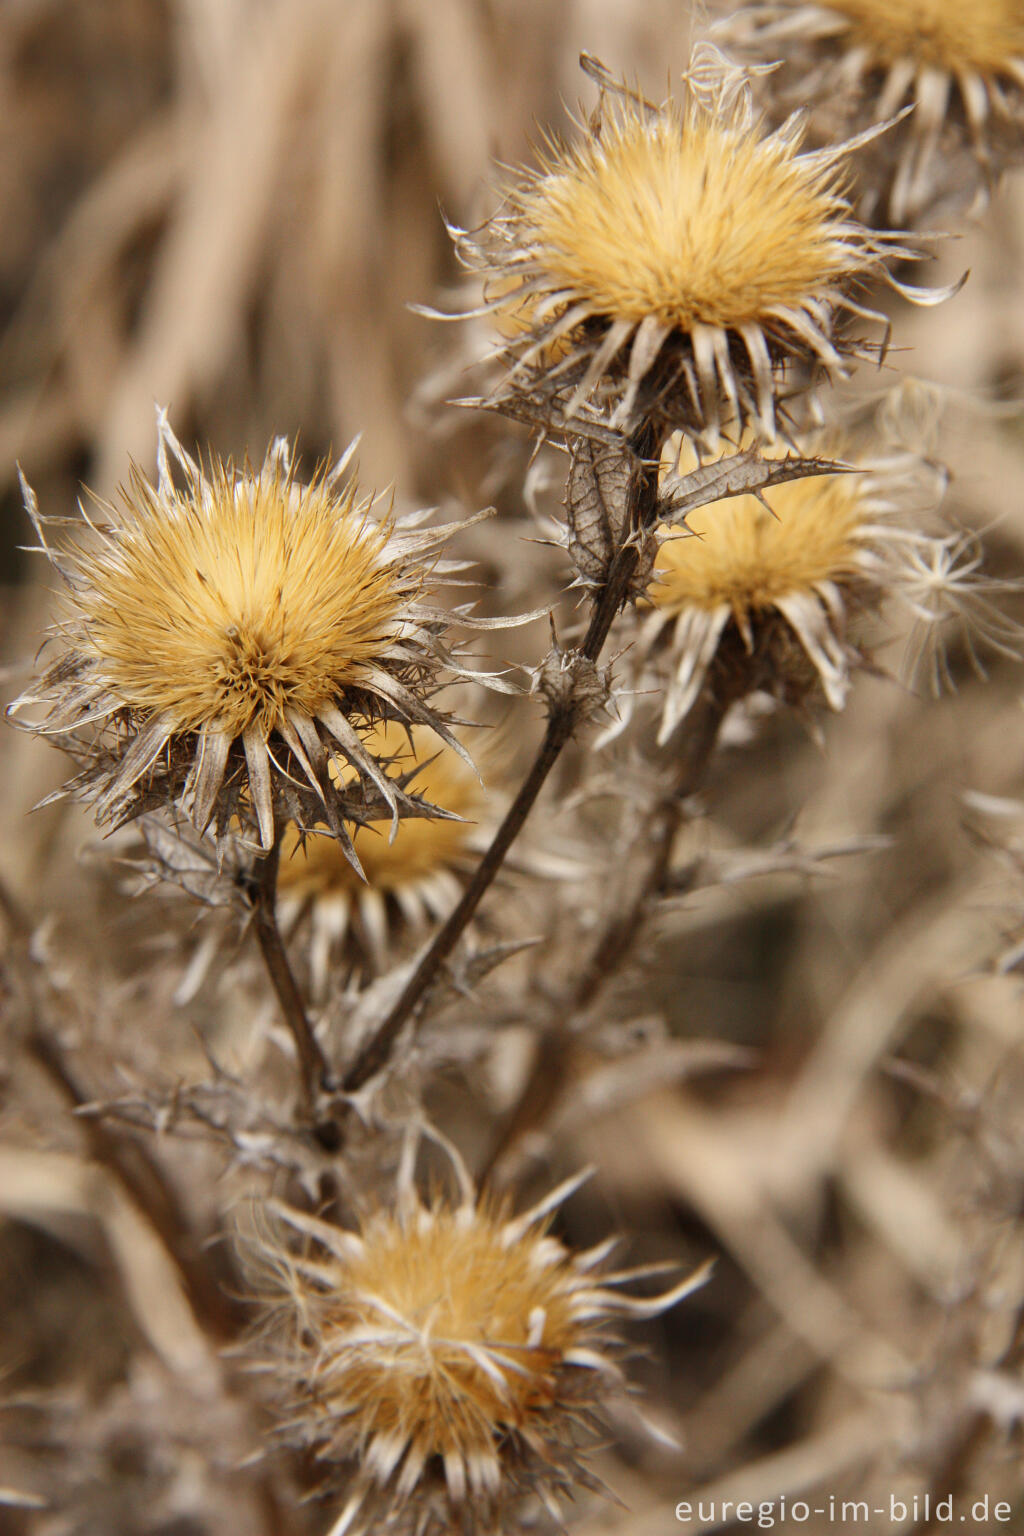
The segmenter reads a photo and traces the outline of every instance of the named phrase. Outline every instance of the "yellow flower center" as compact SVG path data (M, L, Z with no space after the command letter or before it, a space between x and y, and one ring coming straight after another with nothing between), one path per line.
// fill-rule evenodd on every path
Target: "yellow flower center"
M520 199L523 237L549 285L589 304L596 315L636 322L652 315L669 327L687 330L699 323L726 328L766 320L774 307L802 306L848 270L852 257L838 233L844 211L833 179L798 156L794 144L763 138L741 125L716 123L696 109L669 108L649 119L623 114L607 122L599 138L588 138L561 153Z
M450 1211L437 1209L405 1224L384 1215L370 1221L362 1233L364 1252L349 1263L323 1316L321 1358L329 1373L333 1345L348 1362L344 1374L345 1399L357 1404L362 1430L369 1437L411 1436L424 1455L491 1451L497 1426L518 1426L554 1396L553 1374L568 1349L581 1340L572 1310L572 1284L566 1262L538 1265L540 1239L531 1237L509 1244L502 1241L503 1229L481 1212L469 1223ZM348 1335L370 1328L378 1338L372 1350L352 1351ZM481 1350L492 1351L490 1370L480 1363Z
M647 597L654 606L675 616L693 607L709 610L728 605L737 614L757 614L792 592L808 591L824 580L842 580L855 572L856 534L862 520L855 477L832 476L788 482L768 493L775 517L754 496L745 496L706 506L688 520L695 537L668 537L659 551Z
M139 712L169 713L181 734L210 724L235 736L254 724L266 736L294 708L313 717L359 679L361 668L383 653L396 638L399 611L408 593L383 556L388 532L371 519L350 493L337 493L318 480L301 487L281 478L246 476L235 484L229 471L216 466L201 498L181 493L170 508L137 476L119 533L98 554L79 558L92 588L84 608L86 638L110 690Z

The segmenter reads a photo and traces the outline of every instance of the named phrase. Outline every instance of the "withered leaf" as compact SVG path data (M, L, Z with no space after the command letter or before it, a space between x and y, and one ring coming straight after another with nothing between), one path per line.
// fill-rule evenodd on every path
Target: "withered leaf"
M566 496L570 556L580 578L588 585L599 585L605 578L612 560L629 535L628 512L633 500L633 489L642 469L641 461L625 443L610 445L582 438L573 444Z
M688 514L700 507L716 501L747 494L759 497L765 489L799 478L852 471L850 465L821 458L804 458L794 454L782 459L765 458L755 446L699 467L688 474L666 481L659 505L659 522L684 522Z

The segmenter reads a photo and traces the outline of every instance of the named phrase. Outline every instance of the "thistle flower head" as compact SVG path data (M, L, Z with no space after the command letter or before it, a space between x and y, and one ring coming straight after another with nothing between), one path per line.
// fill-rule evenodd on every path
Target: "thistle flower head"
M392 838L389 820L370 821L353 839L363 872L362 879L333 838L289 833L284 841L278 884L280 903L286 917L308 915L311 931L311 965L316 991L322 991L332 952L347 941L357 958L372 969L382 969L401 926L422 927L429 919L442 920L460 895L459 873L475 847L473 820L483 807L483 793L475 772L425 726L405 729L390 721L374 727L363 741L367 752L419 795L454 818L403 816Z
M619 696L621 722L604 736L618 735L630 719L632 690L650 688L643 675L649 664L663 689L659 742L665 743L706 687L727 703L759 691L798 705L819 688L832 710L842 710L861 651L848 637L852 620L884 607L907 634L907 673L927 680L935 692L951 682L947 643L958 638L979 673L983 650L1014 659L1021 654L1024 632L998 601L1018 591L1020 584L984 574L979 539L963 532L929 531L947 481L942 469L910 448L895 447L847 472L784 480L762 498L748 494L714 502L687 514L685 528L662 526L651 579L639 608L630 656L631 688ZM916 390L899 387L884 400L877 418L883 440L897 445L922 403ZM672 506L673 486L692 473L695 453L686 439L674 438L662 459L662 504Z
M556 1495L570 1493L574 1484L600 1487L582 1463L583 1446L594 1439L595 1416L617 1380L615 1324L626 1315L653 1317L703 1281L700 1273L660 1297L638 1299L617 1290L634 1272L607 1272L608 1245L575 1255L546 1231L546 1217L579 1182L573 1179L524 1216L514 1217L465 1191L461 1203L405 1197L396 1210L379 1209L364 1216L358 1231L345 1231L290 1209L276 1207L277 1218L299 1238L301 1249L273 1237L262 1258L275 1277L277 1297L265 1325L292 1400L288 1428L331 1468L331 1482L347 1484L347 1497L331 1535L360 1531L475 1532L507 1529L526 1495L537 1495L557 1517Z
M668 533L660 546L648 595L651 610L644 621L645 650L667 626L671 632L671 678L666 692L660 739L665 740L694 703L727 630L732 626L748 655L759 649L772 653L764 656L766 674L778 670L777 683L806 689L817 677L832 708L842 708L848 684L848 658L843 638L844 594L858 573L858 547L877 516L865 478L841 475L791 481L771 491L771 507L754 496L743 496L702 509L688 520L691 537ZM772 686L766 675L759 686Z
M98 820L123 820L161 800L178 800L199 828L255 812L261 843L271 846L287 791L306 789L303 821L322 819L343 834L328 762L340 758L397 805L396 791L362 744L374 717L429 720L447 742L455 739L426 703L446 658L439 642L445 618L424 599L425 582L439 573L437 555L451 528L417 532L380 512L346 475L348 458L304 484L295 477L287 442L277 439L260 470L212 460L206 468L184 451L161 412L157 484L134 468L119 506L101 505L103 521L85 514L80 536L51 547L32 491L24 490L43 547L66 584L65 614L56 631L59 655L39 687L13 706L45 705L49 712L33 728L56 737L87 763L79 785L95 798Z
M494 284L491 305L514 335L507 349L513 364L496 400L532 401L539 419L571 419L585 403L628 432L651 413L713 442L724 420L739 418L768 440L774 437L777 393L788 363L814 364L837 376L855 347L839 334L843 311L857 311L853 290L885 268L886 242L851 218L844 196L840 148L817 153L802 151L796 122L767 134L753 116L746 79L707 48L696 61L683 96L655 107L592 66L602 83L602 107L570 145L549 144L538 168L521 174L507 190L503 211L478 235L457 234L461 256ZM521 322L517 338L508 316Z
M846 641L847 622L853 614L879 605L894 589L906 561L907 538L928 541L925 534L908 534L895 515L912 495L935 495L932 475L922 488L922 466L906 453L870 470L789 480L769 491L770 503L748 494L711 504L688 515L685 531L665 527L638 623L632 663L637 672L651 659L665 682L659 741L666 741L706 686L736 698L762 690L795 704L819 687L833 710L843 708L858 651ZM674 438L663 461L663 481L669 493L674 479L692 469L692 448Z
M818 482L802 478L772 492L772 508L752 496L742 496L690 515L687 526L697 542L691 544L686 535L665 537L659 551L648 599L658 611L673 619L694 607L711 612L726 605L738 624L747 628L752 620L795 591L814 590L820 583L852 576L856 568L856 536L863 521L862 492L844 476L836 475Z
M720 26L727 45L753 46L757 58L785 57L799 100L824 105L852 97L858 128L888 121L908 104L915 107L909 122L881 141L869 180L877 183L884 170L883 155L893 162L888 193L888 216L900 223L918 216L960 175L954 163L957 140L967 139L988 176L1001 149L1000 135L1019 143L1024 75L1024 15L1017 0L981 0L975 5L956 0L816 0L777 0L745 9Z

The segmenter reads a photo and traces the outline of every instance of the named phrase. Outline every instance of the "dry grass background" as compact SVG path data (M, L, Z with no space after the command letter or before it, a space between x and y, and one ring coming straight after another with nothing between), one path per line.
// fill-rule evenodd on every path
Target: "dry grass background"
M620 1225L637 1259L721 1257L709 1287L646 1334L648 1407L684 1448L655 1453L634 1434L602 1470L630 1507L586 1510L582 1530L646 1536L673 1530L678 1499L902 1498L928 1489L1010 1500L1021 1532L1022 1300L1024 1293L1024 1066L1019 979L995 973L1024 908L1021 873L1008 849L1024 822L967 811L963 795L1024 796L1020 670L998 661L984 681L954 656L959 691L934 703L885 678L861 677L846 713L823 720L820 747L798 721L773 719L755 745L720 756L684 856L734 855L730 869L790 836L811 849L887 839L799 874L768 869L682 899L647 941L644 970L622 983L622 1012L663 1012L674 1035L749 1048L743 1067L660 1083L624 1109L581 1101L542 1153L540 1180L592 1160L598 1175L564 1220L580 1241ZM70 508L80 481L109 494L132 457L150 464L154 400L170 403L180 436L258 458L273 432L299 433L308 460L362 431L364 478L421 502L497 500L504 519L473 538L498 611L555 600L563 571L521 536L525 447L497 423L440 417L421 387L467 343L405 307L434 300L456 277L438 208L463 223L480 214L488 162L523 158L531 135L580 95L576 56L584 47L657 94L686 61L693 24L684 4L517 0L8 0L0 14L0 488L3 494L2 643L10 694L24 684L48 602L15 490L18 459L49 509ZM258 1476L237 1468L255 1442L250 1408L231 1391L160 1250L41 1071L10 1053L0 1088L0 1485L39 1494L45 1509L0 1511L0 1530L174 1536L292 1529ZM68 804L25 815L64 776L57 754L8 730L0 743L0 876L10 899L0 1004L13 1013L44 968L92 1094L187 1083L203 1066L197 1035L255 1062L270 1015L250 979L176 1009L172 1001L191 918L171 903L131 904L83 812ZM959 521L985 531L991 568L1015 576L1024 564L1024 434L1017 409L1024 358L1024 184L1009 179L979 224L937 258L944 276L971 267L967 288L940 312L898 312L892 367L950 387L941 445ZM184 1139L165 1151L209 1225L239 1189L220 1183L219 1145ZM450 1084L438 1105L470 1152L484 1143L489 1113ZM519 1062L515 1029L494 1071L497 1104ZM521 657L541 654L537 627L510 642Z

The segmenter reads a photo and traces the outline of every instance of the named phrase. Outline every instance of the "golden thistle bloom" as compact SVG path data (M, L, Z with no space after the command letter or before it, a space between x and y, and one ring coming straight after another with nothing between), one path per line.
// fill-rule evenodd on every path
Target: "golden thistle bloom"
M812 364L838 376L857 347L840 336L839 322L846 311L868 316L853 294L884 271L888 258L913 256L851 218L839 168L847 147L802 152L796 122L767 134L753 117L746 78L706 47L686 78L684 97L656 107L616 84L596 65L603 95L600 110L572 144L549 144L538 169L523 172L506 190L502 211L477 235L454 231L461 258L488 279L491 308L512 338L505 351L512 367L495 401L557 423L586 406L628 433L652 414L715 443L723 422L737 417L768 441L774 437L777 393L787 363Z
M944 70L972 70L981 75L1013 74L1009 66L1013 59L1024 60L1024 17L1016 0L978 0L972 5L955 4L950 0L903 0L897 7L882 0L823 0L824 7L845 18L859 44L870 49L891 67L899 60L916 55L922 62Z
M888 134L879 143L879 154L865 185L883 172L885 155L896 162L888 197L889 216L899 222L919 215L959 172L952 163L956 141L966 135L981 166L990 173L999 135L1007 135L1017 149L1024 120L1024 13L1018 0L898 0L817 0L775 0L748 8L721 24L723 38L744 48L752 43L759 57L786 57L795 94L805 103L819 103L827 110L853 93L859 126L886 122L909 103L915 108L908 124L898 129L896 153L888 148ZM949 130L941 155L938 151L943 129Z
M713 503L687 516L687 531L664 527L651 581L639 615L632 663L637 672L655 654L667 675L659 738L664 743L693 705L706 684L738 698L759 689L796 703L818 683L833 710L843 708L856 655L844 636L850 611L876 605L905 559L905 547L912 538L891 519L905 481L915 468L904 466L885 475L849 473L792 480L769 491L771 507L751 494ZM693 468L694 456L685 440L673 439L663 461L663 487Z
M953 637L963 643L969 663L981 672L979 647L1013 659L1020 654L1021 628L992 601L1016 591L1016 583L984 576L977 540L961 533L929 532L914 523L934 512L945 484L944 477L915 454L903 451L855 472L790 480L769 491L770 505L751 494L712 503L687 516L685 529L664 527L630 655L635 687L648 660L666 680L658 742L665 743L707 686L727 703L759 690L796 705L819 686L832 710L842 710L860 652L846 637L850 619L886 604L909 621L909 668L935 689L952 682L945 646ZM693 447L676 437L663 457L662 490L670 503L673 482L694 468ZM631 692L620 698L622 723L604 735L616 735L629 720Z
M485 799L478 779L469 767L425 727L407 730L391 722L375 727L365 738L364 749L396 775L413 775L408 789L463 820L403 816L392 839L389 820L370 822L355 836L355 846L365 878L361 879L336 842L330 837L287 835L283 845L278 887L283 916L297 923L307 912L311 928L311 965L315 990L322 995L332 951L347 940L362 961L376 971L384 968L394 934L403 922L415 928L446 917L460 895L459 871L475 849L474 824Z
M661 545L648 594L651 607L642 629L645 650L666 625L672 628L671 680L667 689L659 740L664 741L694 703L728 625L733 622L749 654L768 632L795 641L812 663L831 707L841 709L848 685L848 659L842 631L844 587L856 576L858 549L865 525L864 484L846 476L792 481L771 492L772 511L751 495L704 508L688 520L693 537L667 536Z
M347 1497L330 1535L364 1531L475 1532L518 1529L516 1505L532 1493L558 1518L556 1495L570 1494L574 1484L601 1487L583 1465L583 1447L595 1438L596 1414L620 1380L614 1327L620 1318L656 1316L704 1282L702 1271L663 1295L638 1300L616 1289L640 1272L608 1272L605 1263L613 1244L575 1255L546 1231L547 1217L581 1181L573 1179L519 1218L477 1200L463 1175L464 1193L458 1206L436 1199L425 1205L408 1190L395 1211L379 1209L365 1216L358 1231L346 1231L284 1206L272 1210L303 1241L300 1253L274 1236L258 1258L275 1291L263 1332L284 1377L290 1401L287 1427L331 1469L328 1483L345 1484Z
M426 702L446 657L440 643L446 617L424 599L424 582L444 571L436 553L453 531L451 525L426 531L377 511L345 474L351 454L304 485L295 476L287 443L278 438L259 471L212 459L206 469L185 451L160 412L157 485L135 468L119 507L102 505L102 523L87 515L80 536L50 547L33 492L24 485L26 503L45 551L65 582L65 613L56 630L59 655L39 686L11 708L45 705L49 713L31 728L58 738L87 764L75 786L94 797L97 820L123 820L161 801L177 800L200 830L255 811L260 840L267 849L291 805L306 823L324 819L345 839L328 763L340 758L397 807L400 794L362 745L369 723L376 715L427 721L456 751L464 751Z

